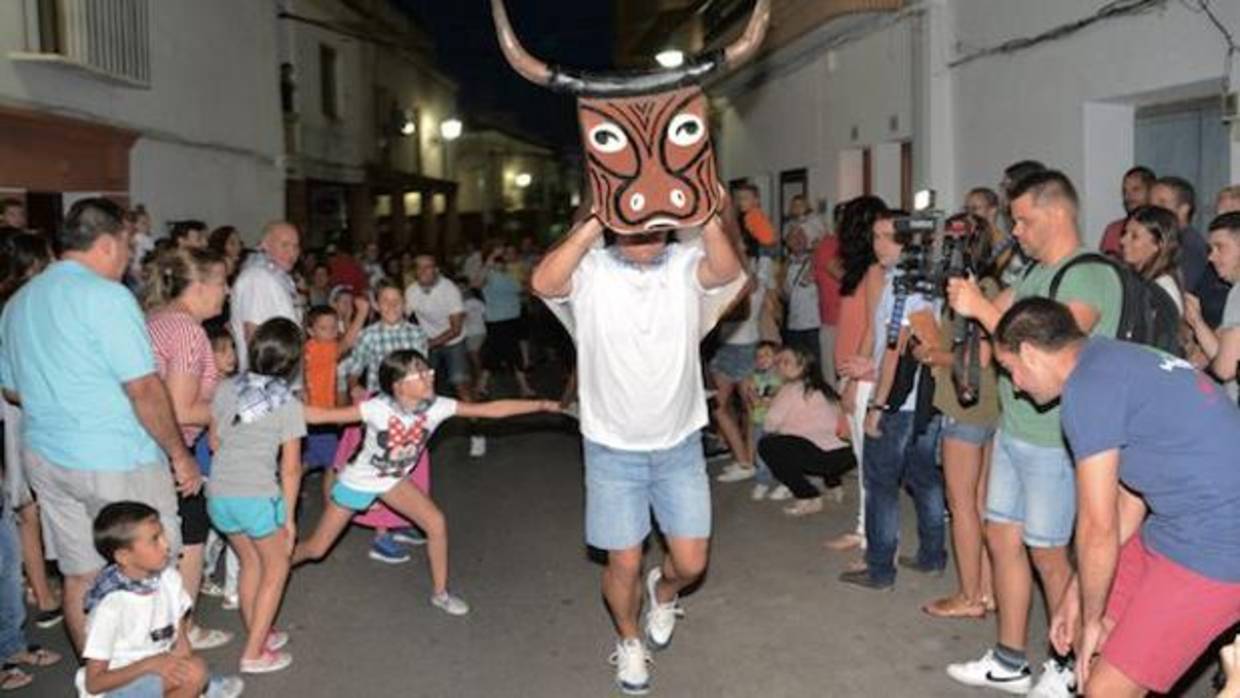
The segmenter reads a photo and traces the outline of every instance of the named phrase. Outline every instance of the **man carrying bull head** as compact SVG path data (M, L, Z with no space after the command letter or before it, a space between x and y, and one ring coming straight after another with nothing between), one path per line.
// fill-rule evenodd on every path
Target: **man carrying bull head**
M624 694L639 695L649 692L648 650L668 647L679 615L678 592L700 579L707 566L712 506L699 431L708 420L698 345L745 284L735 243L725 232L718 215L726 195L717 177L707 118L707 101L698 83L712 74L739 65L758 51L769 20L769 0L760 0L742 36L725 50L693 60L680 69L640 73L591 75L549 66L526 52L511 29L502 0L491 0L500 46L513 68L529 81L576 96L593 209L533 271L532 286L572 331L577 348L586 484L586 537L589 544L608 553L601 587L619 636L614 656L617 683ZM643 543L651 531L651 510L666 538L666 558L642 579ZM668 239L676 229L702 227L701 240L683 244ZM643 591L648 596L643 644L638 625ZM615 233L615 244L601 245L605 228Z

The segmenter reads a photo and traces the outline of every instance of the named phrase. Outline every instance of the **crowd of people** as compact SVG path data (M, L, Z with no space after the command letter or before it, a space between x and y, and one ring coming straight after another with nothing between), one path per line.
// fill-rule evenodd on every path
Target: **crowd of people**
M357 260L345 241L302 254L299 229L282 221L266 226L257 250L246 250L238 230L190 220L170 223L168 236L153 236L148 212L99 198L79 200L56 232L28 231L21 202L5 200L0 277L0 383L4 390L5 462L0 528L4 567L0 592L1 690L21 689L36 678L27 668L55 665L63 658L25 638L26 593L33 598L32 622L43 629L65 621L74 650L85 663L76 680L80 695L236 696L244 689L241 677L212 675L195 653L229 644L233 634L197 624L193 610L202 595L223 597L223 608L239 609L245 630L239 673L278 672L292 663L289 634L274 625L291 566L323 557L350 521L376 529L369 557L391 565L409 561L411 546L426 545L432 581L431 605L451 615L467 615L470 605L447 587L447 526L430 493L428 441L441 422L459 415L470 422L471 457L484 456L487 443L474 421L560 409L560 400L536 400L527 375L532 362L528 281L535 250L496 243L453 259L454 283L430 255L400 255L381 261L373 243ZM302 477L322 469L324 512L313 534L297 539ZM521 399L480 402L503 371L513 371ZM59 586L47 573L50 559L59 573Z
M779 502L788 517L808 517L846 502L845 480L856 471L856 524L823 542L831 550L854 555L839 582L867 590L890 589L900 574L941 574L953 560L959 589L921 607L934 618L997 619L995 645L945 671L961 684L1041 697L1165 693L1240 616L1240 470L1236 373L1240 355L1240 186L1219 192L1205 235L1193 226L1198 197L1188 181L1134 166L1120 184L1126 215L1105 228L1097 253L1084 245L1076 190L1065 174L1025 160L1006 169L997 188L974 188L934 235L961 248L970 268L925 281L906 213L869 194L836 205L828 218L796 196L777 232L752 186L734 192L735 207L678 243L663 236L611 236L588 215L545 257L532 242L494 242L447 259L408 251L387 255L372 241L356 257L347 237L306 253L294 224L271 223L252 252L236 228L186 219L157 237L144 207L124 210L106 199L79 200L56 232L28 231L20 202L4 201L0 243L0 384L4 391L5 463L0 522L0 691L21 688L62 657L26 640L26 605L39 628L63 622L84 665L77 678L80 695L239 696L241 678L212 674L196 653L231 643L231 633L198 625L192 611L201 596L218 596L244 620L240 674L262 674L290 666L289 636L275 621L292 568L324 557L350 522L374 528L369 556L380 563L406 563L413 545L427 545L433 607L459 617L471 609L449 588L447 519L430 496L429 438L446 419L463 417L472 458L488 452L483 420L537 412L580 411L586 472L586 540L609 554L602 591L617 628L616 681L626 694L649 691L648 650L667 647L681 612L679 592L699 580L707 565L712 513L704 460L723 460L719 483L751 482L750 499ZM303 475L323 470L323 512L309 535L297 535ZM567 378L554 400L537 399L530 370L549 352L561 356ZM1050 655L1035 678L1031 657L1043 644L1028 631L1036 579L1046 596ZM651 510L667 540L667 556L642 579L643 542L652 530ZM901 544L901 489L913 497L917 542ZM509 375L518 399L485 401ZM56 560L58 590L44 560Z

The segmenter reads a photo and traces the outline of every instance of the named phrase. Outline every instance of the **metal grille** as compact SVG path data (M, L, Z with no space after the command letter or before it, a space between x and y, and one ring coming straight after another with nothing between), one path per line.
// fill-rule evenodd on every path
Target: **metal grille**
M149 0L43 0L39 3L41 15L40 30L44 35L40 37L39 45L43 52L58 54L68 61L108 77L144 86L150 86Z

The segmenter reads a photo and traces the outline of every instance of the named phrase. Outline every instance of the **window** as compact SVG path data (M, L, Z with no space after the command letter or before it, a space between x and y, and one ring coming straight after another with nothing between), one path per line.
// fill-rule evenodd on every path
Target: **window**
M335 49L325 44L320 44L319 56L320 60L320 85L322 113L330 119L337 119L339 114L338 110L337 79L337 53Z
M10 54L13 60L52 63L86 71L95 76L137 87L150 87L149 15L148 0L26 0L26 51Z

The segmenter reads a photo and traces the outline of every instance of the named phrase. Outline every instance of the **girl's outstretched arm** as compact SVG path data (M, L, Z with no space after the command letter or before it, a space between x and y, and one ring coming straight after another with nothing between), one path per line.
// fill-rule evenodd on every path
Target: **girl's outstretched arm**
M561 406L558 401L550 400L499 400L488 402L474 403L458 402L456 416L468 418L497 419L538 412L561 412Z
M353 406L333 408L324 408L305 406L304 411L305 419L307 424L347 424L361 421L361 415L359 406Z

